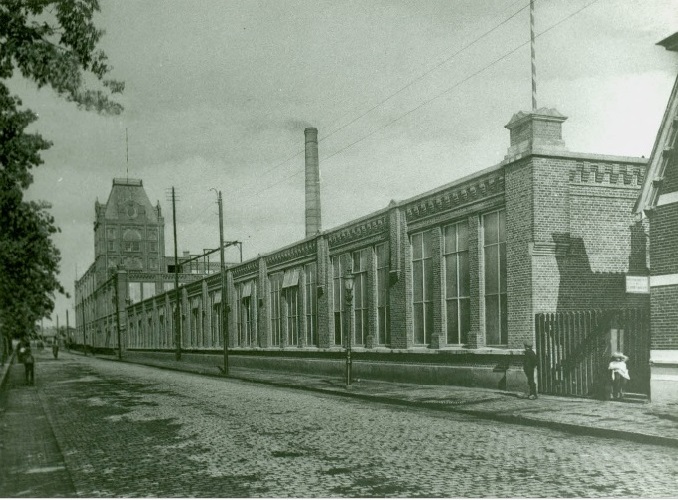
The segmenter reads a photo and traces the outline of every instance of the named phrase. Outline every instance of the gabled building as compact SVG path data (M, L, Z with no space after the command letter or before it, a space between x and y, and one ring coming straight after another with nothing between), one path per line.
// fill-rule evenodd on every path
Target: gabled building
M649 220L650 260L649 286L651 309L651 392L653 401L678 400L678 77L672 90L656 139L649 162L647 175L634 210L639 220ZM678 32L657 44L670 51L678 52Z

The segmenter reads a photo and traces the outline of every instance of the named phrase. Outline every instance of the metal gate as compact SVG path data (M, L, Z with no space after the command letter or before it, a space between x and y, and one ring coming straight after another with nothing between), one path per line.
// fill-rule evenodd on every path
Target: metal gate
M621 310L599 310L536 314L536 349L539 360L538 371L539 392L547 394L605 398L609 392L607 368L612 351L621 351L629 358L627 362L631 379L627 384L626 392L649 396L650 378L649 358L650 354L650 344L649 311L645 309L625 309Z

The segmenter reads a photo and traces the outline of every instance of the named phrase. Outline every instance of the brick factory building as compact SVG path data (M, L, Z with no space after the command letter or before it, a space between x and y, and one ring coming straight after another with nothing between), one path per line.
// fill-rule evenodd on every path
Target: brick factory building
M76 342L97 348L117 348L116 308L123 325L125 324L126 312L125 306L174 288L173 259L165 256L164 220L159 203L152 205L143 187L141 179L113 179L111 192L106 203L95 202L94 241L95 261L75 283ZM191 260L182 271L179 281L185 283L197 280L203 275L213 273L220 267L200 262L186 254L179 258L179 263Z
M566 118L553 109L517 114L509 121L510 147L501 163L405 201L394 201L381 210L329 230L321 230L317 140L317 130L306 129L306 239L227 268L224 297L219 273L181 285L181 350L184 356L213 366L223 350L221 319L225 303L230 311L227 323L230 365L235 366L336 375L342 373L347 329L343 277L349 268L355 276L354 302L350 313L355 377L401 381L522 388L525 384L520 367L523 342L535 340L535 315L546 313L648 306L648 295L626 293L626 275L646 273L646 238L642 223L634 220L633 207L645 177L646 159L568 152L560 131ZM171 274L159 279L155 269L143 269L138 273L127 270L127 293L143 274L156 284L142 289L141 301L125 306L120 330L124 349L139 354L174 356L176 293L158 284L171 281ZM563 373L562 354L541 352L542 366ZM592 389L572 378L572 384L584 385L584 396ZM135 250L124 247L122 257Z

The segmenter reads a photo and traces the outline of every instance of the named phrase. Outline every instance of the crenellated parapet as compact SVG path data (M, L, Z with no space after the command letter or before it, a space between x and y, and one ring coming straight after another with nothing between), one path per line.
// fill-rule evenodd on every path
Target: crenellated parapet
M576 166L570 173L569 182L584 184L591 184L615 186L641 186L644 180L645 170L645 165L633 165L617 163L599 162L577 162Z

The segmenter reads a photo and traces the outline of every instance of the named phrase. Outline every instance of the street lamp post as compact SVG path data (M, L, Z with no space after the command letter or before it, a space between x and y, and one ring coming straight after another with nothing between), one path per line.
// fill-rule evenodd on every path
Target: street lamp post
M351 357L352 343L352 316L351 318L353 296L354 276L350 270L349 270L344 277L345 296L346 306L347 324L346 361L346 386L348 389L351 385L351 377L352 361Z

